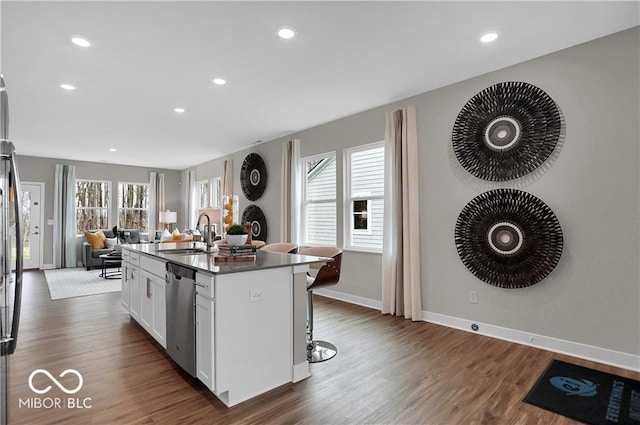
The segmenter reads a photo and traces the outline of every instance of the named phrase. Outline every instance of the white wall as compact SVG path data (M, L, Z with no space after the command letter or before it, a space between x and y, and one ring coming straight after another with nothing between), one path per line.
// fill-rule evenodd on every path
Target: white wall
M340 158L343 149L382 140L384 136L385 113L403 106L416 106L418 115L418 125L421 197L422 293L423 311L476 322L638 356L640 350L639 217L639 93L640 31L637 27L632 29L401 101L290 135L233 155L236 193L240 193L238 174L242 160L249 151L260 152L269 168L270 178L264 198L257 202L267 214L271 242L278 236L280 154L282 142L294 138L301 139L302 157L332 151ZM537 178L528 177L501 184L491 184L474 178L460 168L451 152L451 129L461 108L476 93L493 84L511 80L524 81L543 88L555 101L566 119L566 136L559 154L548 171ZM460 261L453 240L455 222L462 208L475 196L494 187L513 187L533 193L553 209L562 225L565 241L564 253L555 271L542 282L524 289L502 289L491 286L475 278ZM341 292L346 298L363 299L374 305L381 300L381 260L378 254L346 252L343 258L343 274L340 284L330 289ZM222 158L196 167L198 179L218 176ZM337 163L338 211L342 210L342 163ZM478 304L469 304L468 292L478 291ZM343 232L340 218L338 232ZM248 204L241 199L242 208Z

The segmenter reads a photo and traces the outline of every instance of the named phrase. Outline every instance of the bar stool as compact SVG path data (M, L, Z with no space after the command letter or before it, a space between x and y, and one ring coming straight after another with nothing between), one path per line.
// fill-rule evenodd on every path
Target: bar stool
M306 255L333 258L333 262L310 264L309 268L318 270L315 276L307 274L307 356L309 363L315 363L329 360L337 354L337 348L332 344L328 342L313 339L313 289L320 287L331 286L338 283L340 276L342 254L342 250L335 247L324 246L304 249L298 252L299 255Z
M296 244L285 242L275 243L268 244L260 248L261 250L266 251L285 253L295 254L298 248Z

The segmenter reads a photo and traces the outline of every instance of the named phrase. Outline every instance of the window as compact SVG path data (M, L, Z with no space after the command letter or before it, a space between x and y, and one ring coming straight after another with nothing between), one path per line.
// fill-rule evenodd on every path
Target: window
M302 233L302 240L304 244L313 245L336 245L336 162L335 153L331 153L302 159L302 170L306 173L303 183Z
M87 230L109 228L109 216L111 183L107 181L86 180L76 179L76 214L77 234L81 234Z
M211 206L215 208L221 208L222 196L221 178L217 177L210 180L211 190Z
M149 227L149 184L143 183L124 183L118 182L118 227L125 229L138 229L143 233L148 233Z
M203 180L205 181L200 181L196 183L198 192L198 209L207 208L210 204L210 189L208 180Z
M222 199L221 178L217 177L209 180L200 181L196 183L198 192L198 209L206 208L210 206L216 208L220 208Z
M384 216L384 148L383 141L351 149L345 150L344 157L345 183L345 219L344 223L345 235L344 248L376 252L382 252Z

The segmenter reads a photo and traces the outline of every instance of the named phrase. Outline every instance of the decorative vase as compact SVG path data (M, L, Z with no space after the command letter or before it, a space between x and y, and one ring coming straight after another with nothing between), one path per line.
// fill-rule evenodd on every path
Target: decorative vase
M239 217L239 204L237 195L225 195L223 198L223 216L224 230L225 234L231 226L238 223Z
M233 246L239 246L244 245L247 239L248 235L244 234L245 235L226 235L226 238L228 245Z

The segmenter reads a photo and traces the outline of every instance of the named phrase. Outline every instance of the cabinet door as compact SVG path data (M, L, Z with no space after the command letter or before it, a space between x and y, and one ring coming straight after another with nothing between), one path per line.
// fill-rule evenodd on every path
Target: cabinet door
M121 284L122 287L121 292L121 304L124 309L128 312L130 312L130 283L129 279L128 268L129 268L128 263L122 263Z
M140 323L140 307L139 269L135 266L129 263L128 268L129 283L130 299L130 314L134 319Z
M140 293L140 324L150 333L152 333L153 312L152 291L152 275L144 271L140 271L140 283L139 287Z
M152 327L152 336L166 349L166 305L165 280L153 275L151 275L152 288L151 289L153 314Z
M212 391L215 390L214 363L214 337L213 332L214 302L200 295L196 295L196 366L198 379Z

